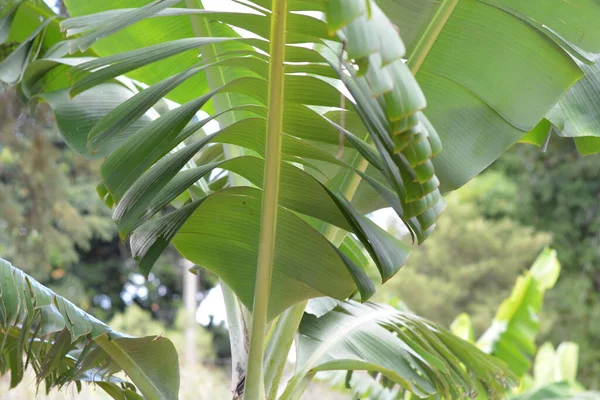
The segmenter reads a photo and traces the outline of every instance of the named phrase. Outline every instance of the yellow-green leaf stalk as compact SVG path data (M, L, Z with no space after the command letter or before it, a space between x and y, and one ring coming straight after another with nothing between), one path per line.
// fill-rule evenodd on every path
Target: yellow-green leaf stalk
M244 400L259 400L264 398L263 367L264 349L272 271L275 252L276 226L277 221L283 117L284 91L284 69L287 9L287 0L273 0L272 5L270 44L269 80L268 97L268 114L266 138L264 183L259 242L257 268L250 337L250 344L245 391Z

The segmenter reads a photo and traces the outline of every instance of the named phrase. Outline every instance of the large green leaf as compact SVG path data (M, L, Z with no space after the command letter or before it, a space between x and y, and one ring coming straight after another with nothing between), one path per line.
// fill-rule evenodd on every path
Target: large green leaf
M574 2L555 0L541 2L514 0L449 0L440 2L401 0L381 0L381 5L398 27L402 36L410 39L408 50L408 63L413 70L418 69L416 77L423 89L429 105L427 115L438 131L445 150L434 162L443 190L450 190L461 186L489 165L542 119L559 99L583 74L571 55L582 60L593 59L600 50L600 30L596 27L600 16L600 4L593 0Z
M66 3L76 17L93 10L100 13L78 17L63 23L69 33L82 34L58 47L74 50L90 47L104 58L39 58L25 71L21 89L27 98L46 100L54 109L60 129L72 148L89 156L105 156L98 193L109 206L115 207L114 218L123 237L131 235L132 252L146 274L171 239L183 255L216 272L234 291L248 308L252 307L257 239L263 181L268 75L268 42L270 13L264 10L244 13L170 8L175 2L164 0L131 4L126 10L106 3L99 8L74 0ZM422 92L401 59L405 49L392 25L372 1L368 11L362 1L357 1L359 15L345 14L336 6L325 9L330 25L307 15L289 14L284 85L281 203L282 221L276 262L269 315L271 319L290 305L312 297L329 296L342 300L357 291L364 302L374 292L374 284L344 247L340 251L322 235L332 231L340 238L352 232L374 261L383 282L392 277L405 262L409 249L367 219L363 213L391 205L420 242L430 233L444 205L430 159L442 150L436 133L422 112L425 104ZM237 146L255 157L243 157L196 166L195 162L218 144ZM245 188L210 191L212 177L218 168L240 176L260 190ZM159 115L153 107L162 98L184 101L177 93L186 93L185 103ZM173 213L155 217L173 201L188 196L189 202ZM214 118L221 122L221 129L209 137L198 132ZM254 206L252 216L233 201L243 194ZM312 11L319 2L292 2L291 9ZM205 224L214 215L228 215L231 224ZM251 32L260 38L242 38L225 23ZM199 64L194 53L198 47L212 49ZM245 240L228 243L228 258L221 255L226 239L240 236ZM151 87L136 93L138 84L118 75L124 74ZM319 51L291 44L308 41L319 47ZM214 240L199 248L197 238L212 235ZM195 37L203 23L212 37ZM359 31L375 39L376 47L365 43ZM206 119L196 120L199 109L212 114ZM74 82L72 87L61 79L66 72ZM349 46L344 50L335 37L334 33ZM348 75L340 69L340 62L353 73ZM200 191L194 184L206 180ZM288 245L296 235L297 247ZM360 205L360 212L353 203L355 196Z
M175 16L166 18L157 18L144 20L121 31L100 40L91 47L99 56L106 56L184 38L189 38L194 36L189 16ZM180 72L197 63L198 49L193 49L186 52L133 71L129 76L148 85L157 83L167 76ZM145 0L135 0L124 3L118 0L113 0L98 2L70 1L64 1L70 13L73 17L126 7L132 8L145 5L151 1ZM179 103L184 103L207 91L208 87L204 73L199 73L185 85L175 89L168 98Z
M89 314L80 309L64 298L56 294L4 260L0 259L0 359L0 370L2 374L11 371L11 388L19 384L28 365L34 369L39 382L45 381L47 391L56 386L60 387L73 382L95 382L115 398L140 398L132 384L112 375L122 369L146 399L174 399L178 397L179 381L178 357L173 344L166 338L152 336L140 338L130 337L115 331Z
M441 398L458 398L475 395L479 384L486 385L488 394L493 398L501 398L505 389L515 382L514 377L502 362L478 350L472 345L456 337L446 330L411 314L403 313L386 305L367 303L362 305L352 302L341 304L334 310L320 317L306 313L300 327L297 371L290 380L282 399L297 399L302 387L307 385L315 374L320 371L342 370L367 371L378 373L403 390L407 390L421 398L436 394ZM397 391L384 394L394 398Z
M491 325L477 342L477 346L486 352L506 362L510 368L517 376L522 377L529 371L532 359L536 352L535 340L540 327L539 314L542 306L545 291L553 287L560 272L560 266L554 250L545 249L538 257L529 271L519 277L510 296L501 304Z
M232 188L215 194L201 204L182 227L174 242L175 246L188 258L196 264L210 269L222 278L236 293L244 304L251 306L253 298L258 241L261 197L259 190L248 188ZM304 299L326 295L339 299L344 299L351 295L355 287L354 281L343 260L332 245L306 223L292 213L282 208L279 212L275 261L273 272L271 297L278 300L271 302L269 316L274 317L291 305ZM202 226L202 230L198 230L197 226Z

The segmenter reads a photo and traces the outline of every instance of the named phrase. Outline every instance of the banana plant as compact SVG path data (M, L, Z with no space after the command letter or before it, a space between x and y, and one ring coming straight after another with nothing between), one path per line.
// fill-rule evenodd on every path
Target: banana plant
M415 245L430 236L445 203L440 191L458 187L478 173L540 121L583 72L573 59L597 51L595 16L600 15L600 5L586 1L583 8L556 1L560 14L549 5L532 2L449 0L417 6L410 1L334 0L237 0L215 9L198 0L137 0L124 4L117 0L97 2L66 0L71 18L60 22L41 4L25 1L8 8L0 24L3 60L0 64L0 79L16 86L25 102L46 101L54 110L59 129L69 146L86 157L104 157L98 194L111 209L122 239L129 237L132 253L146 275L169 242L186 258L221 277L232 340L234 397L277 399L283 368L294 339L300 348L296 372L280 398L298 398L316 372L329 369L372 370L419 396L458 397L484 392L497 397L514 378L501 363L426 321L368 303L377 282L392 278L407 259L411 246L389 235L365 215L389 206L405 224ZM567 32L557 21L565 19L578 29ZM331 334L338 342L323 341ZM217 131L207 130L216 120Z
M542 308L545 292L553 287L557 280L560 273L560 264L557 258L555 250L545 249L538 257L530 269L523 275L518 278L511 294L499 307L491 325L477 341L477 346L486 352L505 361L517 376L522 377L528 372L531 366L531 360L536 352L536 345L535 340L540 328L539 314Z

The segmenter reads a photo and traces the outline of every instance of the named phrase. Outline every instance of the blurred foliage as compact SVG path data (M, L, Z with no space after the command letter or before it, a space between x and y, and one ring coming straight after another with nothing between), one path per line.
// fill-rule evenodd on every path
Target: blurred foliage
M547 311L546 316L551 320L550 329L546 330L542 336L542 340L548 340L556 343L566 340L570 340L578 343L581 349L579 363L579 380L588 388L592 390L600 390L600 294L591 279L583 273L572 273L568 275L565 271L554 289L549 292L545 305Z
M466 312L471 315L476 336L481 334L492 321L497 305L508 296L517 276L529 267L541 249L549 243L550 235L538 232L508 219L486 219L474 203L465 201L461 196L453 195L448 197L449 203L447 209L438 222L436 233L424 244L414 250L407 264L400 272L398 277L385 284L380 294L380 300L398 296L405 302L409 309L422 316L448 326L459 313ZM475 198L470 195L464 198ZM489 200L483 199L484 204Z
M101 161L85 160L67 148L57 132L52 114L46 105L38 104L33 111L21 104L13 89L0 93L0 198L0 255L17 265L21 265L26 272L87 311L104 320L110 319L115 314L134 302L171 326L175 321L177 308L180 304L182 271L179 265L180 256L173 250L167 252L159 261L149 279L143 279L129 253L128 246L120 242L110 212L96 194L96 185L99 181L98 169ZM207 279L202 288L207 290L214 285L214 280Z
M519 190L517 185L501 172L497 171L490 171L476 177L459 190L452 195L461 203L473 203L481 213L484 218L514 218L518 211L519 201Z
M552 247L557 249L560 260L565 269L578 272L585 271L600 290L600 202L600 155L581 157L570 140L553 136L545 153L534 147L526 145L516 146L505 154L491 167L491 171L504 173L518 188L517 205L513 217L540 230L548 231L553 233Z
M48 272L57 279L65 274L64 268L79 260L79 251L89 250L91 239L110 240L116 231L109 212L99 200L95 190L97 164L83 159L70 151L63 151L64 146L55 129L49 108L40 105L33 113L20 104L14 92L10 89L0 96L0 196L0 251L5 258L17 265L23 265L26 272L43 279Z
M556 287L548 294L545 305L547 326L541 340L549 340L556 344L570 339L580 345L579 379L587 387L596 391L600 388L600 299L600 155L582 157L578 154L572 142L567 139L553 136L545 153L532 146L524 145L516 146L503 155L482 177L491 173L504 175L517 187L516 206L511 217L536 229L551 232L552 236L551 246L557 250L563 271Z

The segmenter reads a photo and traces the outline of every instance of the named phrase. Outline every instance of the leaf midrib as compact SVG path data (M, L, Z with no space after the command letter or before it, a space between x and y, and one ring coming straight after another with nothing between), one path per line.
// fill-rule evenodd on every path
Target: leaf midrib
M116 342L116 338L110 341L106 335L98 337L95 341L98 345L113 358L128 376L133 380L136 385L148 399L161 399L163 398L161 389L155 385L153 381L145 372L143 368L139 368L137 362Z
M334 345L349 333L353 331L363 324L377 320L381 317L385 317L389 316L389 310L379 310L372 313L365 314L364 316L357 317L350 323L342 327L324 341L322 343L306 362L303 368L296 376L304 376L316 365L318 360Z
M413 75L416 75L432 47L460 0L443 0L436 13L423 34L420 38L412 54L407 63Z

